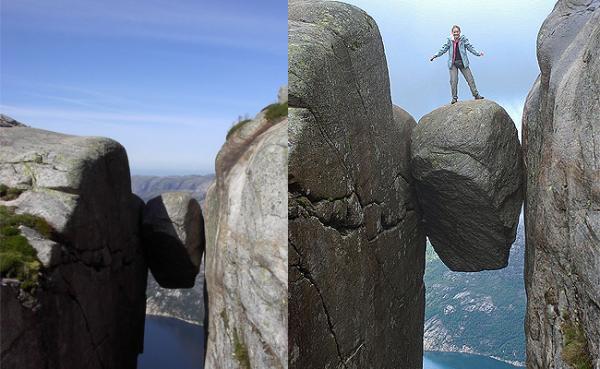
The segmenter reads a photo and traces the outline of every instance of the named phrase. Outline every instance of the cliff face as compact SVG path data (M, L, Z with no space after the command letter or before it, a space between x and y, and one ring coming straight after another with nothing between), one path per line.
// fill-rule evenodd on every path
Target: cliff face
M410 115L391 103L387 66L381 38L374 20L358 8L338 2L313 2L291 1L289 5L289 92L290 106L288 195L289 199L289 344L291 368L380 368L397 367L416 368L421 366L424 301L423 279L425 242L409 167L410 157L410 134L416 123Z
M560 0L542 26L538 35L537 55L541 72L527 99L523 119L523 132L527 177L526 206L526 267L525 278L528 298L526 324L528 368L600 368L600 258L600 0L570 1Z
M20 225L20 232L36 250L41 267L30 269L30 277L37 280L35 287L25 288L17 279L6 278L2 279L1 352L2 366L25 368L136 368L137 353L142 352L147 269L139 236L142 202L131 194L130 176L126 152L122 146L109 139L68 136L30 128L0 128L0 182L9 188L18 189L16 196L6 197L0 203L4 212L2 222L8 222L9 214L31 214L44 219L53 230L45 235L40 234L44 221L36 221L37 228ZM13 232L3 228L3 252L10 253L15 243L7 243ZM3 276L9 276L16 270L3 269ZM14 268L21 267L16 259Z
M205 368L212 369L287 368L288 355L287 334L287 227L285 193L287 173L287 100L261 111L255 119L240 123L232 129L216 160L216 183L209 188L205 201L206 237L207 242L205 264L208 295L208 338Z

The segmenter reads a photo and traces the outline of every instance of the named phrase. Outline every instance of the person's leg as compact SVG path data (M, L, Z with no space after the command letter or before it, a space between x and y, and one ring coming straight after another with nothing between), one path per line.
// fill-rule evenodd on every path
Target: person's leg
M453 64L451 69L450 67L450 80L452 99L452 103L456 102L458 98L457 94L458 74L458 68L454 65Z
M470 88L472 95L476 98L480 96L475 83L474 78L471 72L469 67L463 68L465 67L461 68L461 72L466 80Z

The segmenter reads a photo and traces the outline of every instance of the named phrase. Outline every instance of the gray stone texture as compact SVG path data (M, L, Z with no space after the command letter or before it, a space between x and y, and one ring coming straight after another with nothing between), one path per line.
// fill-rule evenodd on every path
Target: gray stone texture
M416 123L410 115L391 103L388 72L381 38L376 24L370 16L356 7L337 2L314 2L290 1L289 6L289 159L288 163L289 281L289 364L291 368L417 368L422 366L424 295L423 279L425 240L410 172L410 133Z
M505 110L497 104L489 100L474 100L440 107L422 118L412 134L412 173L415 179L420 203L424 216L426 232L436 252L447 266L454 271L476 271L504 268L507 264L511 245L514 241L523 198L522 180L523 176L522 153L515 125Z
M130 176L126 152L119 143L105 138L77 137L24 127L0 128L0 182L11 187L17 187L26 190L16 200L0 201L0 205L16 207L16 213L30 213L46 219L58 231L54 242L41 240L40 235L30 229L21 230L37 250L44 267L40 279L40 285L32 296L28 296L13 283L3 280L0 289L2 295L0 325L2 329L1 356L2 368L135 368L138 354L143 348L145 297L147 270L139 238L142 208L131 192Z
M11 127L25 127L25 125L17 121L10 117L3 114L0 114L0 128Z
M158 284L165 288L193 288L198 272L205 246L204 221L199 203L189 192L167 192L150 200L145 206L143 214L143 239L148 266Z
M587 353L587 359L594 369L600 367L600 0L574 1L560 0L543 24L538 34L537 53L541 74L533 86L526 101L523 117L523 133L524 153L527 170L525 218L526 222L526 256L525 277L528 300L526 317L527 367L533 369L551 368L564 369L575 367L567 362L564 348L568 341L564 330L569 326L581 328L585 338L581 343Z
M267 368L288 368L288 329L287 228L287 207L285 187L287 179L287 118L274 122L267 122L262 111L256 118L231 134L216 158L216 182L209 188L205 202L206 232L206 246L205 265L208 296L208 337L205 369Z

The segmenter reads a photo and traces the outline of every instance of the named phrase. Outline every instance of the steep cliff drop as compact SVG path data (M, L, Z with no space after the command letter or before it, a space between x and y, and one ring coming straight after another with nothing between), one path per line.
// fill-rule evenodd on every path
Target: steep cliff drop
M522 154L515 125L505 110L497 104L489 100L463 102L441 107L422 117L412 135L412 172L417 184L420 204L423 210L427 235L437 253L445 264L454 271L479 271L487 269L498 269L506 267L511 246L515 239L518 220L523 198L522 181L523 175Z
M206 258L205 263L208 294L208 342L205 369L287 368L288 363L287 256L287 207L285 187L287 175L287 94L281 94L279 102L268 106L253 119L240 122L230 130L227 140L216 158L216 183L209 188L205 201L206 219Z
M289 280L289 362L291 368L418 368L422 366L423 344L424 287L423 282L425 240L410 172L410 134L416 123L410 115L391 103L387 65L381 38L375 21L360 9L343 3L290 1L289 6L289 90L290 106L288 195L289 199L289 247L290 257Z
M537 54L541 72L526 101L523 119L523 140L527 172L525 216L526 220L526 260L525 277L528 300L526 322L527 350L527 368L534 369L600 368L600 0L579 1L560 0L543 24L538 35Z
M1 321L1 356L2 368L136 368L137 354L142 351L145 310L145 294L147 269L139 236L143 203L131 193L130 176L126 152L117 142L105 138L75 137L31 128L17 127L0 129L0 215L2 246Z

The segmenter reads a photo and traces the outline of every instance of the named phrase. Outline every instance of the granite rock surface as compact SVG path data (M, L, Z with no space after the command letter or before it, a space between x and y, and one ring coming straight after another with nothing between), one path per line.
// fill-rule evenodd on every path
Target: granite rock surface
M528 301L526 319L527 367L533 369L549 368L564 369L577 367L600 368L600 109L600 0L559 0L542 25L537 38L537 55L541 73L527 97L523 117L523 139L525 163L527 168L525 216L526 238L526 255L525 278Z
M289 273L289 362L291 368L359 368L418 367L422 366L424 297L423 281L425 238L410 170L410 134L416 123L409 114L391 103L388 72L382 41L375 21L367 14L354 6L332 1L317 2L289 1L289 165L288 169Z
M445 264L454 271L476 271L504 268L507 264L511 245L514 241L523 198L522 180L523 176L522 153L515 125L506 111L497 104L489 100L474 100L440 107L422 118L412 134L412 173L415 179L421 207L423 211L427 235L437 253Z

